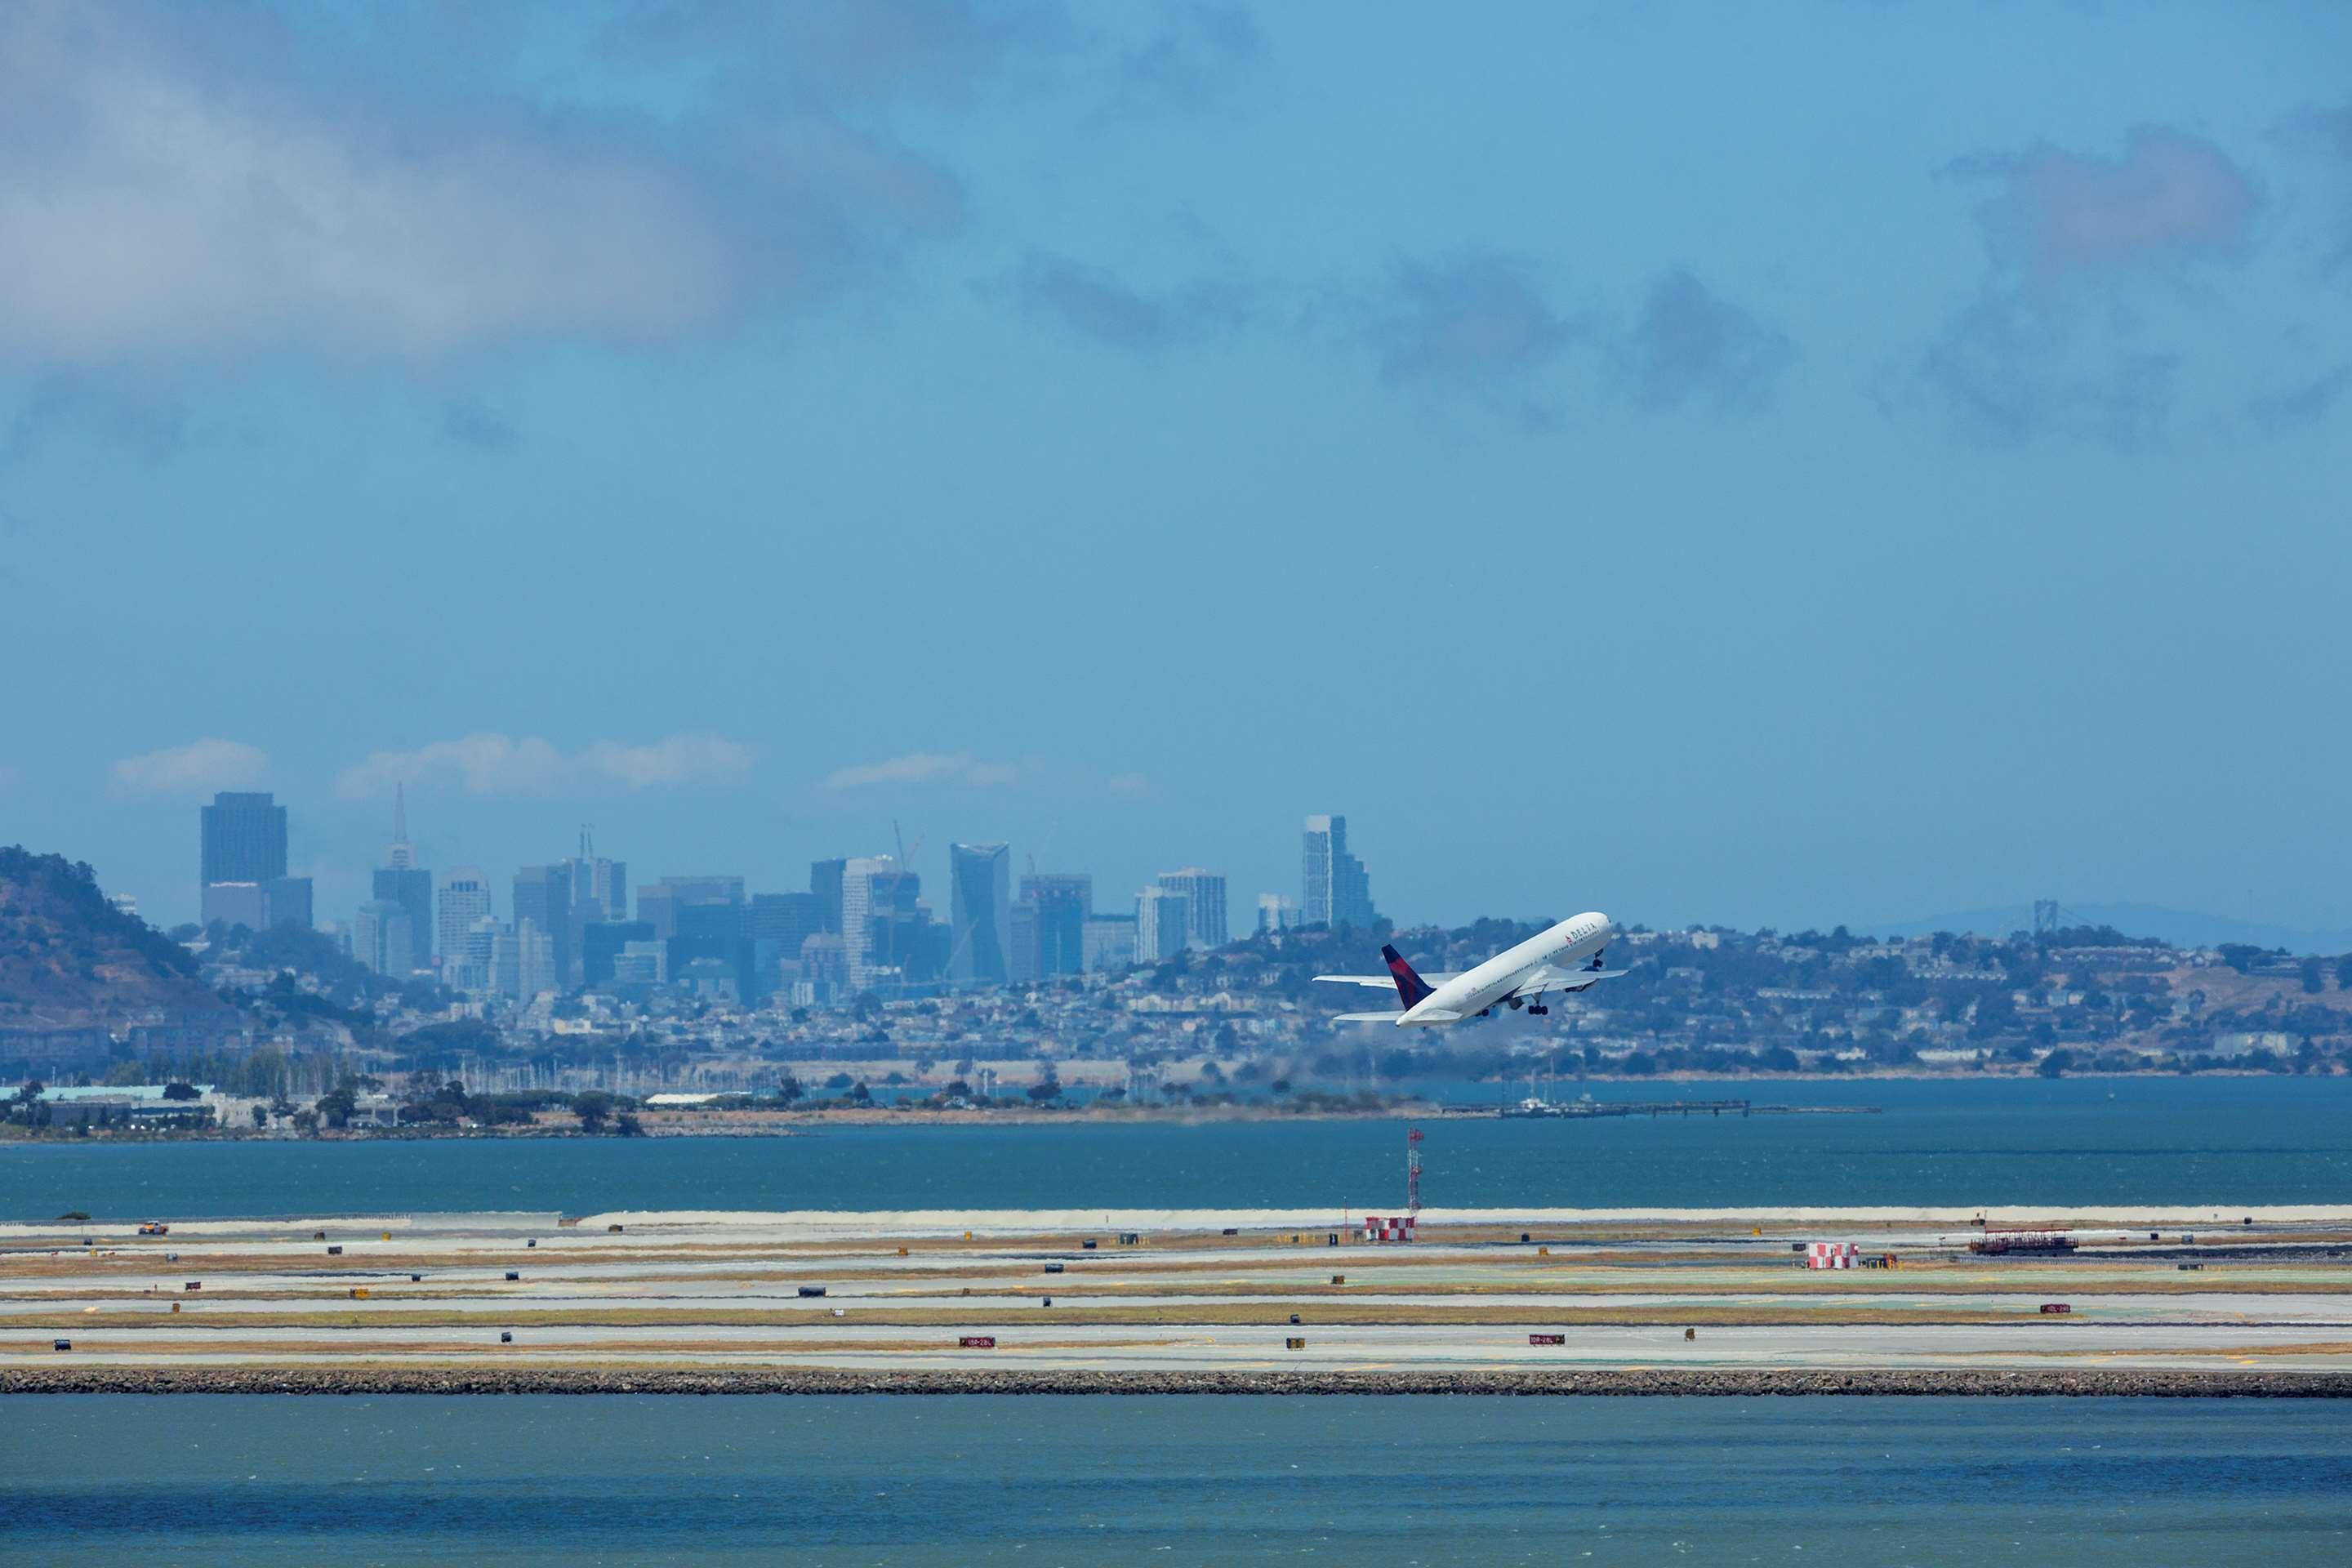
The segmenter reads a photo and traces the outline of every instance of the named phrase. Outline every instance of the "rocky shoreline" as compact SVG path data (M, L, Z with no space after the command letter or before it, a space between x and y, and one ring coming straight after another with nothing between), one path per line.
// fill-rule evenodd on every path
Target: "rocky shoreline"
M0 1368L0 1394L1125 1394L1889 1395L2224 1397L2352 1398L2352 1373L2263 1371L1981 1370L1701 1370L1643 1369L1432 1373L1118 1372L940 1370L876 1373L782 1368L720 1372L664 1369L367 1367L363 1368L119 1367Z

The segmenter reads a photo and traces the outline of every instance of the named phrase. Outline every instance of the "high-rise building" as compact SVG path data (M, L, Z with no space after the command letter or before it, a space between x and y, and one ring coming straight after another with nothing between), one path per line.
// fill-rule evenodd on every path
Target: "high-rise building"
M352 925L353 957L376 973L405 980L415 967L408 911L396 900L378 899L359 905Z
M570 899L575 922L590 921L625 922L628 918L626 863L595 856L590 831L583 828L578 857L562 863L571 879Z
M1085 920L1082 936L1082 971L1087 973L1111 973L1132 967L1137 961L1139 921L1136 915L1094 914Z
M755 973L754 994L766 994L785 982L785 965L797 966L803 942L822 931L816 895L812 892L759 893L751 896L747 930L752 944L752 963Z
M1042 978L1039 931L1039 911L1034 903L1024 900L1013 902L1008 912L1007 983L1016 986L1033 984Z
M792 994L794 1004L804 1006L829 1004L840 999L848 984L845 941L838 933L820 932L806 938L798 956L798 976Z
M844 931L844 888L848 861L845 857L812 861L810 889L816 899L821 931L835 934Z
M1184 952L1189 943L1191 926L1190 900L1182 892L1162 886L1143 889L1137 900L1135 963L1148 964L1162 962Z
M573 968L570 941L573 929L570 909L571 873L559 864L520 868L513 879L512 919L519 934L527 920L550 950L551 982L519 994L527 1000L541 990L568 990L572 983ZM518 947L528 961L537 951L525 942Z
M1022 878L1020 904L1034 909L1026 941L1015 934L1016 959L1028 967L1031 979L1084 973L1084 927L1092 911L1092 877L1081 873L1033 873Z
M467 952L468 941L477 922L492 915L492 894L486 877L478 867L459 867L444 882L439 891L436 950L446 970ZM484 988L488 982L476 977L469 988Z
M1308 816L1303 838L1301 923L1307 926L1370 928L1377 921L1364 864L1349 851L1345 816Z
M590 991L607 987L615 983L617 958L634 943L654 943L656 940L649 922L591 921L583 926L581 956L581 987Z
M220 792L212 804L201 808L200 883L234 882L266 883L287 874L288 867L288 819L286 808L277 805L270 793Z
M375 868L373 873L373 894L375 900L399 904L406 913L411 938L411 960L420 967L427 965L435 955L428 949L437 931L433 922L433 876L429 868L389 866ZM279 918L273 909L273 919Z
M258 932L270 927L268 886L257 881L211 881L203 886L200 917L205 925L243 926Z
M890 857L855 858L846 861L843 880L842 932L849 988L854 993L879 984L899 984L911 977L908 969L923 967L932 956L923 945L928 915L919 903L919 877Z
M267 904L266 915L271 928L292 923L309 931L314 924L313 879L308 877L287 876L276 879L266 886Z
M1007 954L1011 945L1010 920L1011 887L1009 846L1003 843L983 844L951 843L950 847L951 947L948 977L956 984L1001 984L1008 978Z
M1255 931L1259 935L1276 934L1295 929L1301 923L1298 904L1280 894L1267 892L1259 894L1256 902L1257 912Z
M257 931L272 923L267 907L268 886L288 874L288 812L268 793L219 792L212 804L200 808L200 917L207 925L217 920L232 925L246 924ZM212 889L222 884L248 884L252 889L216 893Z
M744 903L744 879L739 876L665 877L653 884L639 888L636 897L637 918L654 924L658 939L667 940L679 934L679 910L689 906L716 904L740 906Z
M450 947L444 959L443 984L452 989L466 992L494 991L505 995L512 993L498 987L498 940L502 931L498 921L486 913L473 920L463 931L445 937ZM446 897L441 909L446 917L448 906Z
M515 1000L528 1002L544 992L559 992L569 984L558 967L558 949L552 931L541 931L537 920L518 920L515 923Z
M1188 925L1187 939L1192 946L1209 948L1223 946L1228 939L1225 877L1196 867L1160 874L1157 879L1161 889L1184 897L1188 902Z

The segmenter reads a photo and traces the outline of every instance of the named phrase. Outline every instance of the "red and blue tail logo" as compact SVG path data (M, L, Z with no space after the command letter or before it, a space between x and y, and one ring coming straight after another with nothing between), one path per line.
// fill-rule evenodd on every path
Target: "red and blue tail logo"
M1423 981L1392 945L1384 945L1381 952L1405 1008L1409 1010L1432 994L1433 987Z

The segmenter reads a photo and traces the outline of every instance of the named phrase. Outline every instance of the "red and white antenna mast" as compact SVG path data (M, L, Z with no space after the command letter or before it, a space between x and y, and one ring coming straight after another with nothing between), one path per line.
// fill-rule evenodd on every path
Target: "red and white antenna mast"
M1420 1146L1423 1140L1423 1133L1417 1128L1409 1128L1407 1141L1407 1213L1417 1216L1422 1207L1420 1188L1421 1184L1422 1163Z

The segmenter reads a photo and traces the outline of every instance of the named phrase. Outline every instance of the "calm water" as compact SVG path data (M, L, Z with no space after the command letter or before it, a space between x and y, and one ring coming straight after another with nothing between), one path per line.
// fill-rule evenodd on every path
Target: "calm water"
M1366 1206L1400 1198L1402 1123L1384 1121L975 1128L842 1126L803 1138L218 1143L110 1146L79 1142L0 1146L0 1218L43 1219L77 1208L104 1218L518 1209L589 1213L625 1208L1206 1207ZM1731 1089L1759 1102L1881 1104L1884 1115L1577 1121L1427 1121L1425 1202L1444 1206L2210 1204L2213 1205L2352 1202L2352 1079L2270 1079L1758 1084ZM1594 1093L1626 1098L1725 1094L1722 1086L1605 1086Z
M102 1563L163 1559L263 1563L789 1561L810 1564L1337 1563L1520 1563L1600 1562L2157 1564L2260 1561L2269 1568L2352 1562L2352 1427L2336 1402L2026 1399L1015 1397L432 1397L12 1396L0 1410L0 1542L17 1563Z

